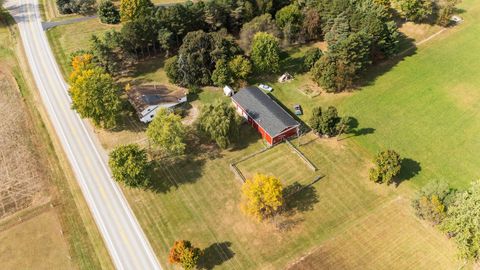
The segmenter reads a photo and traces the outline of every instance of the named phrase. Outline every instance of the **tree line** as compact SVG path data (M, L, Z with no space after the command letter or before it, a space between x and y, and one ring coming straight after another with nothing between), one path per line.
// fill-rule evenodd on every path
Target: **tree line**
M312 79L326 91L336 92L351 88L363 71L372 63L391 57L397 53L400 36L395 18L399 16L407 20L419 22L435 17L438 24L447 25L454 10L455 0L438 1L422 0L346 0L278 1L218 0L191 2L169 6L155 6L148 0L120 0L119 10L110 0L105 0L99 3L98 11L101 21L105 23L124 22L121 31L109 31L102 37L96 36L92 38L91 51L100 65L114 75L128 70L139 59L162 53L167 56L176 55L167 60L168 77L174 83L189 87L209 85L243 84L251 74L274 73L279 72L280 52L289 45L317 41L326 41L328 49L325 53L317 51L305 56L305 69L311 72ZM76 3L83 0L69 0Z

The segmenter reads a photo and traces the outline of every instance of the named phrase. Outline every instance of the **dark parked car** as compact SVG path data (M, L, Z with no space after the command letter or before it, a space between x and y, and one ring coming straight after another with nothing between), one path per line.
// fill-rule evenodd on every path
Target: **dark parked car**
M294 110L294 113L297 115L302 115L303 113L301 106L298 104L297 104L293 106Z

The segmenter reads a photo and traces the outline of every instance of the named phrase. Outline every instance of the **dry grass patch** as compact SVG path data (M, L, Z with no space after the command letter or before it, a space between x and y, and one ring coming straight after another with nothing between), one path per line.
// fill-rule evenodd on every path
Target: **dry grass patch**
M41 204L50 200L44 191L46 178L38 160L37 153L35 153L34 142L29 135L33 135L29 116L16 88L15 80L4 71L0 70L0 113L2 117L0 119L0 155L0 219L8 215L29 207Z
M388 203L378 207L375 211L355 222L332 238L327 241L311 253L289 268L290 270L309 269L458 269L462 264L456 257L456 250L453 243L440 233L437 229L419 221L410 210L408 199L397 198Z
M421 24L410 22L405 22L400 26L399 31L415 42L419 42L433 35L444 28L440 27L442 26L428 24L426 23L421 23Z
M480 95L480 91L477 87L472 84L466 82L462 82L448 89L448 92L452 99L457 105L460 108L466 110L478 110L479 108Z
M1 269L76 269L75 265L73 265L69 255L67 244L64 239L59 221L54 210L52 209L34 217L6 230L0 232L0 261L3 263Z

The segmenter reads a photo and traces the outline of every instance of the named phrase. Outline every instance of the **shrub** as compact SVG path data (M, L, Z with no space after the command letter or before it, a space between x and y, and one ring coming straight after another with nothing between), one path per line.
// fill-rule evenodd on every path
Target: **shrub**
M178 66L178 56L174 56L170 58L169 58L166 60L164 66L166 74L169 79L170 82L175 84L179 84L180 82L180 76Z
M433 181L428 184L421 189L413 200L412 205L415 210L417 216L432 223L433 225L437 225L441 223L446 216L446 213L448 205L451 202L454 192L445 182Z
M98 15L102 23L111 24L118 24L120 21L120 16L119 11L118 11L110 0L105 0L101 2L100 3L98 7Z

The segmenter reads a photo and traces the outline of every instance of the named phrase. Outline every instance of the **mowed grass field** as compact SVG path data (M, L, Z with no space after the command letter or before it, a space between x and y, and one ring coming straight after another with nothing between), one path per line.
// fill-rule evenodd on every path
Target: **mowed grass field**
M414 171L418 171L418 175L411 179L414 185L422 185L434 179L446 180L456 187L465 187L480 177L478 166L480 162L480 141L477 137L480 132L480 54L480 41L478 37L480 33L480 1L466 0L459 6L466 11L460 15L466 20L459 25L445 32L419 47L415 55L406 58L384 75L379 77L369 86L363 88L348 98L340 105L343 113L356 117L361 128L373 128L374 132L370 135L354 137L354 141L373 154L385 148L395 149L404 157L416 162L410 162Z
M156 173L158 177L155 190L124 189L127 198L159 257L161 263L168 269L174 269L167 261L168 250L175 240L188 239L205 251L205 258L200 267L224 269L281 269L292 263L326 241L339 237L353 228L352 224L361 222L384 206L389 204L398 197L398 190L392 187L383 187L369 183L366 178L369 165L361 150L333 140L316 140L308 134L299 148L320 170L313 173L284 143L238 164L244 174L250 175L256 172L271 173L281 178L287 188L297 181L303 188L318 174L326 175L321 180L291 197L287 200L287 215L272 222L260 223L245 216L239 206L241 199L241 183L229 169L229 163L261 149L265 146L249 126L242 126L243 138L248 141L248 146L229 151L214 152L202 150L205 154L187 158L183 163L172 165L162 164ZM426 237L434 253L426 252L418 257L428 263L436 259L436 254L440 254L453 265L457 263L454 249L443 245L445 238L433 228L428 228L430 236ZM392 259L392 265L396 261L399 266L415 267L415 262L408 257L400 256ZM406 244L396 248L406 254L413 254L420 245L412 238L412 247ZM370 245L375 249L385 244L383 238L370 239ZM396 213L392 211L388 217L404 223L404 216L395 217ZM419 222L411 226L412 233L424 227ZM358 249L358 257L369 253L371 249ZM390 232L387 227L385 231L387 239ZM415 219L412 214L409 219Z
M2 269L78 269L78 266L73 263L70 256L68 247L62 234L62 228L54 209L42 213L13 227L3 231L0 230L0 260L2 263Z
M307 256L300 259L287 269L291 270L314 269L394 269L423 269L427 270L434 269L458 269L462 264L450 255L456 251L454 244L445 237L440 235L428 224L421 223L409 209L409 201L402 198L398 198L380 206L364 217L350 224L345 230L334 237L326 241L319 247L315 249Z

